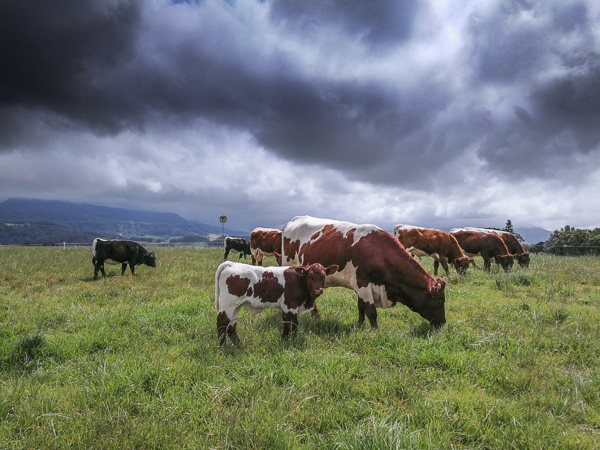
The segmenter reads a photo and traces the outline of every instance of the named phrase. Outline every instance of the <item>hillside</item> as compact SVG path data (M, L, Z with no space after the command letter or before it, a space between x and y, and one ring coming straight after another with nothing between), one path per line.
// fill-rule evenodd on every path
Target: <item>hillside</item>
M177 214L116 208L80 203L57 201L22 199L8 199L0 204L0 245L12 244L62 242L87 242L94 237L100 236L106 238L139 239L149 238L161 240L190 235L208 236L221 234L221 227L209 225L187 220ZM225 234L236 236L247 236L250 232L226 229Z
M520 234L524 238L524 243L531 244L536 244L540 242L545 242L551 236L552 232L540 227L516 227L515 232Z

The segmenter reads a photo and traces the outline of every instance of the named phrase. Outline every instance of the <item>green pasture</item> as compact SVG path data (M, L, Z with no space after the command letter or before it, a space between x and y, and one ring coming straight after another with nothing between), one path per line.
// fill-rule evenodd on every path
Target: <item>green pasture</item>
M243 311L237 329L244 346L218 348L214 304L214 273L223 256L221 249L147 248L157 253L157 269L138 265L135 276L120 277L120 266L107 266L108 277L94 282L90 248L34 247L1 247L0 252L0 448L330 448L334 449L455 448L591 449L600 447L600 259L596 257L559 257L533 255L530 269L515 268L507 274L494 267L491 274L472 267L464 278L451 273L446 290L446 326L436 329L403 305L379 312L379 330L357 326L356 294L344 289L328 289L318 300L322 320L302 315L296 340L281 342L281 313L272 309L254 318ZM421 262L431 274L431 259Z

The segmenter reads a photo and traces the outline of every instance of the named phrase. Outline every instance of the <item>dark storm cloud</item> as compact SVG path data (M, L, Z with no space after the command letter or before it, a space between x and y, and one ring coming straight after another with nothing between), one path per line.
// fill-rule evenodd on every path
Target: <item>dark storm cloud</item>
M382 85L371 81L329 80L316 74L301 75L292 56L277 51L254 63L251 53L261 51L243 44L247 31L238 36L223 17L223 29L209 23L214 9L204 4L178 5L197 15L198 26L188 33L177 30L178 17L155 15L149 7L144 16L140 2L115 2L107 3L64 1L58 6L38 8L27 2L11 3L3 17L4 41L21 42L22 46L3 50L12 68L3 74L4 106L16 105L52 113L100 133L116 133L130 127L141 129L159 121L161 126L170 121L183 125L191 119L202 117L220 124L249 130L261 145L278 155L292 161L321 164L353 171L358 178L367 179L380 170L387 157L397 156L404 160L418 148L419 156L427 143L416 136L448 99L440 87L424 83L427 93ZM414 2L383 2L368 6L357 3L321 3L313 9L303 2L274 2L270 15L292 29L311 20L325 28L330 22L339 23L351 39L356 32L374 46L383 41L387 46L408 38L417 8ZM10 135L15 133L22 139L27 132L27 124L16 125L12 109L7 115L11 131L4 129L3 146L11 145ZM376 176L378 182L395 180L397 174L384 172ZM17 24L30 23L27 33ZM269 64L266 72L261 64Z
M365 2L341 0L324 1L314 0L305 1L285 0L275 0L270 11L272 19L276 22L283 22L287 28L302 35L316 33L319 28L329 28L338 26L346 33L349 40L356 38L379 50L381 45L385 47L389 45L394 46L410 37L413 30L414 19L422 6L422 3L409 0L392 0L370 1Z
M111 127L112 118L104 111L97 115L93 105L102 104L105 92L103 86L94 86L90 81L98 68L110 68L126 63L134 51L134 41L140 17L140 4L135 2L80 0L59 0L50 2L18 1L1 2L0 11L0 53L3 62L0 71L0 96L1 106L19 106L27 108L50 110L77 120L82 120L90 123L99 122Z
M506 1L456 2L376 1L219 1L65 0L44 2L0 1L0 153L48 152L47 161L59 154L65 168L72 154L91 153L78 172L94 164L96 155L106 156L113 169L146 162L136 175L114 170L104 192L132 195L139 200L193 198L203 187L188 188L181 182L182 174L196 182L190 167L204 168L212 158L226 174L227 159L251 161L256 172L218 198L221 205L235 191L260 179L276 180L278 192L289 187L269 167L292 172L296 178L306 177L315 197L321 188L318 173L336 174L335 188L361 181L342 195L368 197L367 204L378 201L380 190L389 189L386 200L398 202L396 192L419 193L422 215L472 213L495 198L490 191L463 207L460 203L439 207L428 196L454 195L464 199L464 190L486 185L501 190L515 181L563 177L559 184L571 185L588 181L600 143L600 67L598 51L599 11L590 1L555 2ZM304 195L303 189L289 185L290 212ZM173 154L179 165L170 165L164 149ZM269 195L269 183L263 184L258 195ZM6 159L25 167L29 159ZM398 215L418 209L398 206ZM256 193L244 192L248 204ZM216 186L223 177L209 179ZM61 172L66 182L69 170Z
M504 2L488 16L474 15L469 21L470 45L469 66L472 67L473 86L484 86L501 91L510 88L509 100L502 106L510 113L500 114L488 105L491 120L478 154L486 163L489 171L509 179L519 179L525 176L547 177L556 176L568 168L577 169L576 163L570 159L575 154L597 150L600 142L600 65L597 43L598 18L591 13L585 2Z

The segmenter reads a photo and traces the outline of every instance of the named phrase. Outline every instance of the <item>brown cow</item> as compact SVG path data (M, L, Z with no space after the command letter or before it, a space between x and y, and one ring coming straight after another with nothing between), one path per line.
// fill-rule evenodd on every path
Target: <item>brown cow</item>
M252 265L259 264L257 265L262 266L264 256L274 256L277 260L278 264L281 266L280 256L282 251L282 234L281 230L269 228L263 228L257 227L251 232L250 239L250 248L252 259Z
M469 267L469 259L460 247L454 236L447 232L439 230L399 224L393 227L394 235L411 255L416 256L428 256L434 259L434 276L437 276L440 263L448 276L449 274L448 261L453 266L459 274L464 275Z
M337 266L324 267L320 264L315 264L299 267L254 267L250 265L230 262L221 263L215 274L215 306L217 314L217 328L220 345L224 345L228 334L234 344L241 345L236 329L239 312L242 306L247 308L254 316L267 308L279 308L283 314L283 340L296 334L298 323L297 316L311 309L316 298L323 293L323 288L326 275L332 274L337 270Z
M525 251L523 247L517 238L509 232L501 230L483 228L465 227L463 230L484 232L497 234L502 238L510 253L516 257L519 264L522 268L529 267L530 259L530 253Z
M510 254L503 240L497 235L493 233L481 232L457 228L453 228L450 232L457 240L460 246L468 256L474 256L481 255L484 260L484 270L491 272L491 260L494 259L496 263L500 265L505 271L509 271L513 265L513 259L514 255Z
M366 315L373 329L377 327L377 307L388 308L399 302L405 305L435 325L445 324L445 280L432 278L406 251L395 237L374 225L359 225L347 222L315 218L308 216L298 216L287 223L283 229L283 263L290 265L320 263L325 266L337 265L339 270L326 278L325 287L337 286L352 289L358 294L359 325L363 323Z

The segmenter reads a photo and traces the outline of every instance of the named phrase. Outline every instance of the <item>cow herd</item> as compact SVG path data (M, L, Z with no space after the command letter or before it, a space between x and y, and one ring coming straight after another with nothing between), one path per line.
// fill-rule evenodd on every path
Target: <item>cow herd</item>
M475 228L456 228L449 232L406 225L395 225L393 235L374 225L362 224L297 215L281 229L257 228L252 231L250 240L226 237L224 241L224 261L233 250L241 257L251 255L252 265L225 261L217 268L215 276L215 305L217 316L217 331L220 345L225 345L227 335L236 346L241 344L236 328L240 309L245 306L254 316L267 308L281 309L283 317L283 339L295 335L298 324L298 315L308 311L319 318L316 300L323 292L324 288L337 286L354 290L358 298L358 321L361 325L367 318L372 328L377 328L377 308L388 308L400 303L422 316L434 326L445 324L445 278L436 278L440 263L448 276L450 265L461 275L465 274L477 254L484 259L484 269L490 272L492 261L509 271L515 258L522 267L529 267L529 254L512 234L498 230ZM155 253L150 253L138 244L126 241L106 241L95 238L93 248L94 280L100 270L104 276L104 263L122 264L122 275L128 264L133 275L135 265L142 264L156 267ZM414 257L428 256L434 259L434 277L430 276ZM265 256L274 256L279 266L261 267Z

